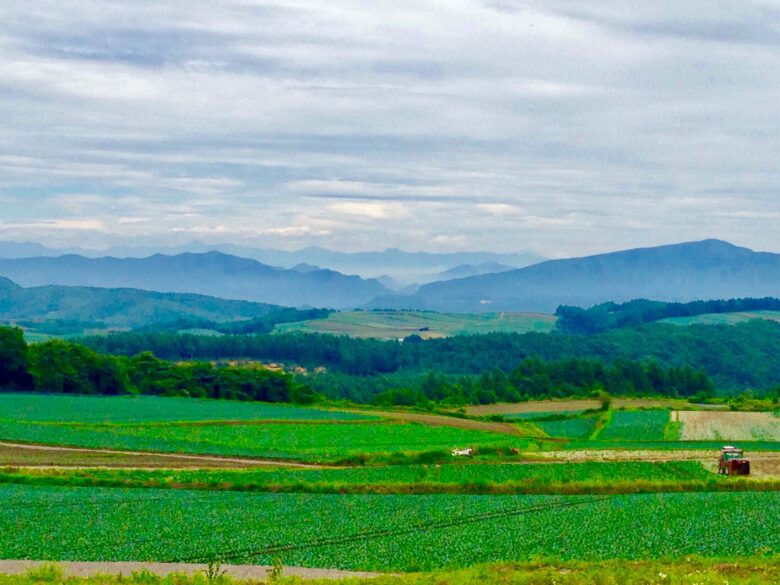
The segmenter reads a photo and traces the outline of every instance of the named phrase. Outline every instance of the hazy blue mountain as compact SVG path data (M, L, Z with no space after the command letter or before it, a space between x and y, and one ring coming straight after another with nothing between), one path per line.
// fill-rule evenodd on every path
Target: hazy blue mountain
M68 320L84 322L99 322L111 327L129 328L154 323L169 322L184 318L197 318L221 322L260 317L280 308L272 305L242 301L233 301L193 294L163 293L132 289L112 289L58 286L48 286L24 288L8 279L0 277L0 320L7 321L27 320L36 321L56 321Z
M401 308L464 312L486 312L500 310L552 312L561 304L588 306L607 301L622 302L638 298L680 302L703 299L780 296L780 254L756 252L717 240L706 241L631 250L580 258L548 261L517 270L428 284L409 296L383 296L367 304L368 308Z
M107 257L94 259L75 255L0 260L0 273L23 286L61 285L112 288L132 288L165 292L197 293L221 298L269 303L286 306L312 306L326 308L352 308L388 291L379 282L341 274L331 270L316 270L305 272L275 268L250 259L236 257L216 252L204 254L187 253L174 256L158 255L140 259Z
M420 252L408 252L397 249L389 249L382 251L352 253L338 252L319 247L310 247L295 251L284 251L251 247L228 243L208 244L197 242L176 246L119 246L101 250L74 248L59 250L35 244L10 242L0 242L0 258L19 258L73 254L91 258L111 257L122 258L145 258L156 254L177 255L184 253L200 254L215 251L230 255L256 260L267 265L291 268L303 264L323 267L346 274L355 274L365 278L388 276L404 286L414 282L432 282L432 275L464 265L480 265L488 263L498 263L514 268L526 266L541 261L540 257L529 253L506 254L486 252L436 253Z
M488 262L476 265L470 264L463 264L442 272L430 275L426 282L432 282L445 281L487 274L499 273L517 268L516 266L511 266L494 262Z

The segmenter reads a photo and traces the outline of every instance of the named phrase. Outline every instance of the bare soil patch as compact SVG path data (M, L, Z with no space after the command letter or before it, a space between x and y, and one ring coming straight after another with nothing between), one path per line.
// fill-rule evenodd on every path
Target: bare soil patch
M678 420L682 423L681 436L682 440L762 441L760 440L780 441L780 419L772 413L762 412L723 412L701 411L675 411L673 420Z
M466 413L473 416L487 416L497 414L511 414L533 412L553 412L583 410L599 408L602 404L596 400L571 400L565 401L544 400L540 401L536 401L516 403L499 403L487 405L471 406L466 408Z
M324 466L267 459L250 459L192 455L170 454L102 449L95 449L0 442L0 465L22 467L42 466L47 467L88 467L92 466L134 468L242 468L263 466L309 468L320 468Z

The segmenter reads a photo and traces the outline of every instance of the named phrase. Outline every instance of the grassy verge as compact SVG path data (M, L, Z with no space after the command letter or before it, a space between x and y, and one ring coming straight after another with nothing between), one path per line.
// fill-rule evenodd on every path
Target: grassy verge
M605 585L610 584L643 585L661 584L700 585L730 584L736 585L780 582L780 557L770 556L738 559L705 559L691 558L681 561L606 561L595 563L554 562L510 563L477 566L465 570L382 576L371 578L352 578L338 582L348 585L537 585L554 583L558 585ZM147 571L139 571L127 576L66 577L64 571L58 565L50 565L19 575L0 575L0 585L34 585L43 583L81 585L247 585L259 582L234 579L220 571L210 576L204 571L189 574L177 573L162 577ZM306 580L294 577L270 576L264 581L287 585L305 583L312 585L333 584L332 580Z
M387 494L560 495L608 495L675 492L713 492L780 491L780 480L760 480L745 478L727 478L706 472L700 464L690 462L636 463L606 463L546 464L515 466L485 465L419 466L413 468L339 469L304 471L211 471L82 469L74 470L6 468L0 471L0 483L8 484L44 486L187 489L191 490L323 494Z

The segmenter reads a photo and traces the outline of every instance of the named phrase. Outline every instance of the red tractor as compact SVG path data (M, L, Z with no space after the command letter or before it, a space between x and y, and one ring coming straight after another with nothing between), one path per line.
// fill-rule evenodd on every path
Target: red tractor
M750 461L744 458L744 450L732 446L723 446L719 459L718 470L719 474L734 475L750 475Z

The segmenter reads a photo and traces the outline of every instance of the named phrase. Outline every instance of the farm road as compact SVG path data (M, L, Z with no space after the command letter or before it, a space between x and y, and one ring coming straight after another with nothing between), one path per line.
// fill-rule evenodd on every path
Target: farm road
M147 570L157 575L164 576L175 572L192 574L206 570L208 566L201 564L141 562L56 562L57 566L63 569L66 576L83 577L98 575L129 575L135 571ZM379 576L379 573L356 572L328 569L321 569L298 567L284 567L282 575L300 577L306 579L342 579L359 577L366 578ZM265 579L271 567L259 565L222 565L221 569L232 577L239 579ZM13 560L0 560L0 574L21 574L51 562L45 561Z
M32 453L44 453L58 456L65 460L74 455L91 456L122 456L122 462L121 467L159 467L161 463L170 463L174 466L231 468L265 466L319 469L327 467L319 465L268 459L252 459L183 454L84 448L5 442L0 442L0 455L4 455L3 460L7 459L5 452L9 450L16 451L18 458L18 462L0 460L3 465L29 465L26 461L26 455ZM48 466L59 465L55 462L50 462ZM84 459L80 457L80 463L85 464Z

